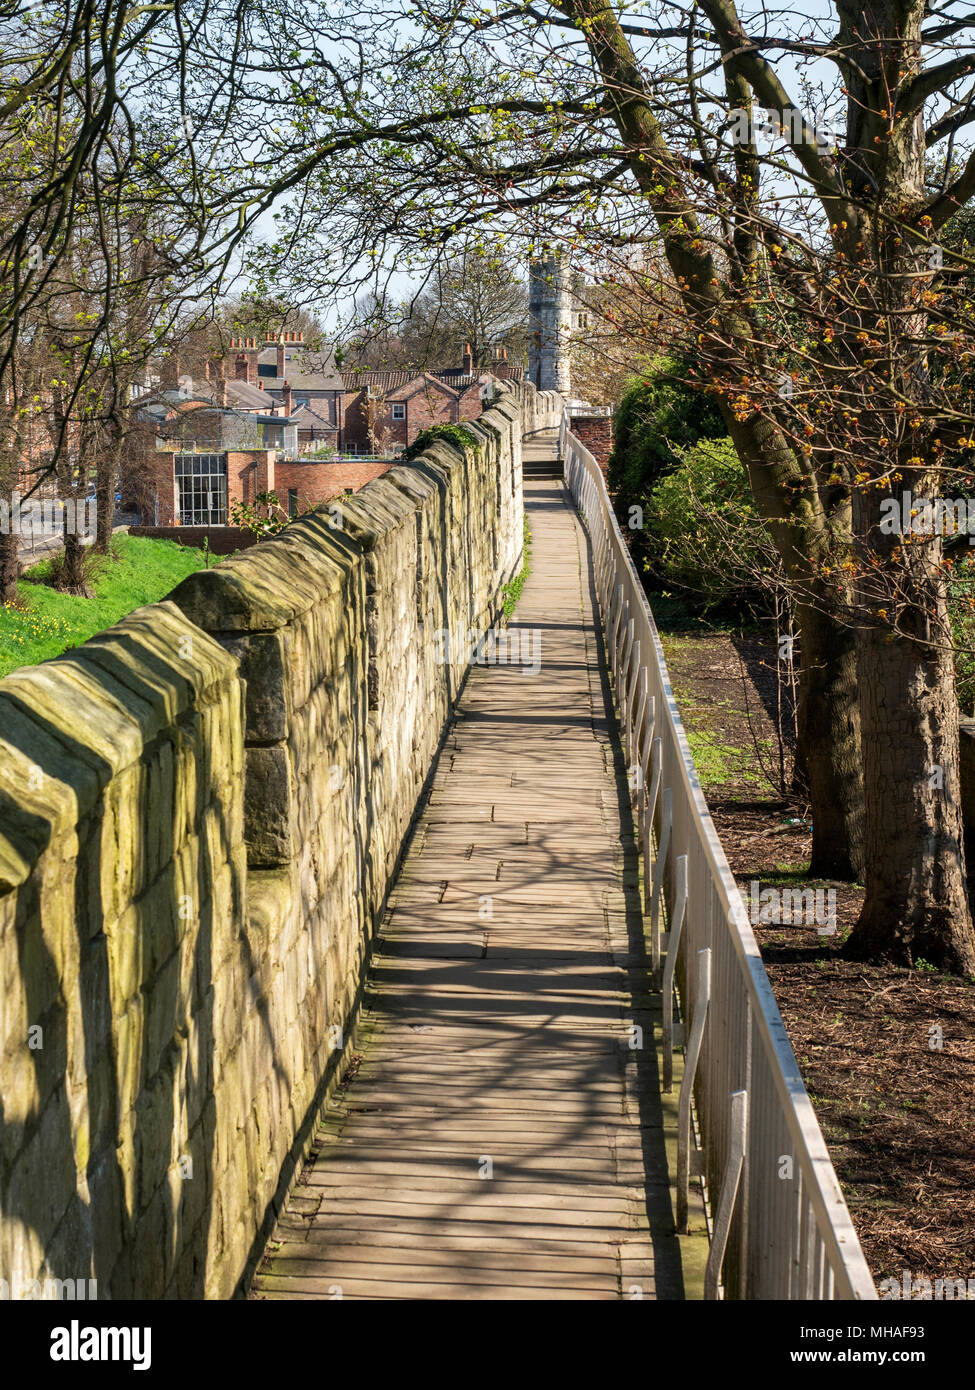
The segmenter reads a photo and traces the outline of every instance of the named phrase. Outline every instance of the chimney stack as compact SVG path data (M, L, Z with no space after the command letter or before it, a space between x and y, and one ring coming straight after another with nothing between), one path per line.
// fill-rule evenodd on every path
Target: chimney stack
M276 375L279 379L284 378L287 369L286 364L285 334L282 333L275 342L276 352Z
M257 339L253 337L233 337L230 341L230 349L236 352L235 365L235 378L246 382L252 385L258 385L258 361L259 349Z
M292 389L289 382L285 380L282 385L282 398L285 417L290 417L292 413L293 403Z
M473 370L473 361L472 348L470 342L466 342L462 362L462 372L466 375L471 375Z

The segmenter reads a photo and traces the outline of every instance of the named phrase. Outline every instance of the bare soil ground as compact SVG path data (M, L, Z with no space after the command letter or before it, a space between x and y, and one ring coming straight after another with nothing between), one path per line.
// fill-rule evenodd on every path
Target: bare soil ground
M771 644L699 626L663 634L667 661L715 824L747 904L750 886L835 889L836 934L820 936L816 926L754 926L773 988L875 1280L911 1273L916 1277L975 1279L975 985L927 968L872 967L844 959L841 948L862 903L862 889L850 884L808 880L811 841L808 808L779 792L773 775L777 766L775 651Z

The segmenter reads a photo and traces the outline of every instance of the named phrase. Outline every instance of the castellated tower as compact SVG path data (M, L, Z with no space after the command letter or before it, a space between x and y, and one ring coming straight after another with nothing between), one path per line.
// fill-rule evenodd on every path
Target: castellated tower
M531 335L529 353L529 378L539 390L556 390L568 395L571 391L570 352L572 317L569 283L570 273L564 257L547 246L541 248L541 255L529 262L529 327Z

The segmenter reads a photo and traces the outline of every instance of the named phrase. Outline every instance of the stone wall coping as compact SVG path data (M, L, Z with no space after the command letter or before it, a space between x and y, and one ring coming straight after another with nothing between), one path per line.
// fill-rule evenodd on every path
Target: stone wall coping
M175 604L166 601L139 609L78 648L43 664L14 671L0 682L0 894L24 882L45 849L59 833L70 831L92 807L113 777L142 758L143 750L214 684L237 679L237 661L183 615Z

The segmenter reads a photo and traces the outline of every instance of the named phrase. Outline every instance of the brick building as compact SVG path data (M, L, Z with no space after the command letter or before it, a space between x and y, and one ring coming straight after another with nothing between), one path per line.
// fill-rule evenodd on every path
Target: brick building
M303 332L287 330L275 336L270 334L262 341L256 337L238 337L230 339L230 358L234 379L269 394L287 415L296 420L299 444L320 442L338 447L344 388L332 347L313 348L305 344Z
M297 424L275 398L244 381L225 378L220 361L200 380L178 372L178 364L170 362L165 373L170 380L133 401L133 416L141 428L131 431L123 481L123 504L141 513L146 524L226 525L229 504L234 500L252 501L255 494L269 489L253 478L266 473L266 458L297 451Z
M205 527L230 525L234 502L252 505L261 493L275 493L282 508L293 515L347 492L354 492L392 467L396 460L355 462L280 457L276 450L229 450L222 452L186 451L178 454L158 452L150 462L150 476L142 513L143 524L160 527L183 526Z
M525 374L499 357L494 374L474 376L469 350L459 367L433 373L408 369L338 373L331 348L317 353L305 346L302 333L288 331L275 338L240 337L231 339L229 358L212 360L203 380L181 376L172 360L167 369L169 382L135 402L138 415L149 427L138 464L129 470L139 480L126 488L133 509L140 511L145 525L220 526L229 524L233 503L253 504L258 494L274 492L281 506L294 513L361 486L390 467L397 454L430 426L476 419L502 379L516 386ZM340 453L381 454L386 458L362 463L317 456L313 446L325 444Z
M458 423L479 417L485 400L498 382L523 380L524 370L506 362L506 350L501 349L491 372L474 375L471 351L468 344L460 367L427 372L414 369L354 370L343 373L344 392L341 425L342 446L358 449L400 449L411 445L420 433L434 425Z
M482 384L477 378L467 377L448 384L433 373L419 373L407 369L347 373L344 380L342 427L342 446L364 451L386 452L406 448L424 430L436 424L454 423L479 417L482 409Z

